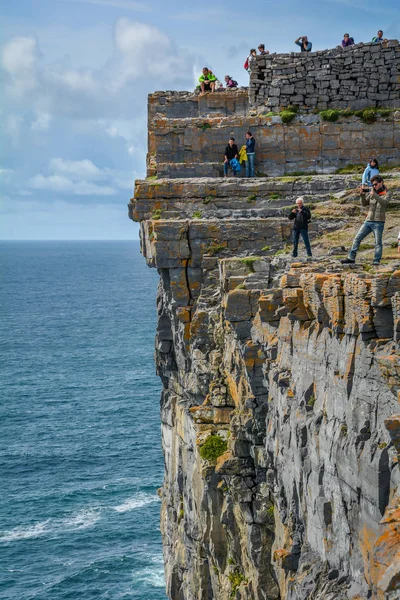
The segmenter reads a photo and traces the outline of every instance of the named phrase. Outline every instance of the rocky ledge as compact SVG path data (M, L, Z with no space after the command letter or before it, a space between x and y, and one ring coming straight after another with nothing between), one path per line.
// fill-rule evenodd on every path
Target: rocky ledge
M335 257L293 263L284 253L290 230L282 212L299 192L315 200L313 242L316 256L326 256L329 241L333 250L360 221L351 178L314 178L246 182L207 180L169 180L138 182L130 208L131 217L141 222L141 247L148 264L160 271L156 349L157 371L163 383L161 410L165 476L160 493L162 501L161 520L168 597L174 600L243 600L280 599L295 600L398 599L400 584L400 507L398 454L400 450L400 419L398 401L400 366L400 263L387 245L385 264L376 269L366 262L345 269ZM397 228L396 213L392 213L386 236Z

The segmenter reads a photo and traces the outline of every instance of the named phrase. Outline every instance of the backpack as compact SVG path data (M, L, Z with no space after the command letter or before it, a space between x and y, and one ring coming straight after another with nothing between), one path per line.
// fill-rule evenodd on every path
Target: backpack
M249 66L249 62L247 57L246 60L244 64L244 69L248 70Z
M238 82L234 80L232 80L233 86L230 87L238 87Z

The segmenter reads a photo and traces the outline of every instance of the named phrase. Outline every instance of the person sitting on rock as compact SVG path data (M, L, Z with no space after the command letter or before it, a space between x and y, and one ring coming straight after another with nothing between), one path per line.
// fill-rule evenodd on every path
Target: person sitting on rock
M228 168L231 166L234 176L236 177L238 173L238 169L232 168L231 161L235 158L240 170L240 165L238 161L237 162L238 156L238 148L233 137L231 137L225 149L224 164L224 177L228 177Z
M356 254L363 239L373 232L375 239L375 249L373 265L379 265L382 255L382 236L384 228L386 215L386 210L392 195L384 184L383 179L380 175L376 175L371 178L372 187L368 195L361 196L362 205L370 207L365 221L354 238L352 246L347 258L341 261L344 264L351 264L355 263Z
M252 48L254 49L250 49L250 52L244 64L244 68L248 71L250 70L251 63L256 59L257 54L256 49Z
M268 55L269 53L269 51L267 50L265 50L265 46L264 44L260 44L258 47L259 55Z
M238 86L238 82L234 80L228 75L227 76L226 74L225 79L226 88L237 88Z
M373 156L369 161L368 165L364 171L362 178L361 188L360 192L363 193L368 192L372 186L371 180L375 175L379 175L379 167L377 159Z
M342 40L341 45L342 47L346 47L354 45L354 39L351 37L350 37L348 33L345 33Z
M298 256L298 246L300 235L301 235L305 245L308 257L312 258L312 252L309 240L308 231L308 225L311 219L311 214L310 209L305 206L303 197L296 198L296 208L292 209L289 215L289 220L294 220L293 227L293 248L292 257L295 258Z
M312 49L312 43L308 41L308 37L306 36L301 36L295 40L294 43L299 46L300 46L301 50L301 52L310 52Z
M202 70L202 74L198 80L200 84L201 94L203 94L208 91L214 92L217 78L206 66Z
M372 42L374 43L385 42L389 41L385 38L383 38L383 32L384 31L380 30L377 32L377 36L375 36L372 38Z

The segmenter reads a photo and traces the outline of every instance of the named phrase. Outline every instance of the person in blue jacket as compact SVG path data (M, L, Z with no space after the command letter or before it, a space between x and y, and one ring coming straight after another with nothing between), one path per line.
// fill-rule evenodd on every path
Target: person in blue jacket
M374 157L372 157L363 173L361 187L364 192L370 190L372 186L371 179L373 177L376 175L379 175L379 167L377 159Z
M249 130L246 134L246 149L247 159L245 163L246 177L255 177L255 140L251 132Z

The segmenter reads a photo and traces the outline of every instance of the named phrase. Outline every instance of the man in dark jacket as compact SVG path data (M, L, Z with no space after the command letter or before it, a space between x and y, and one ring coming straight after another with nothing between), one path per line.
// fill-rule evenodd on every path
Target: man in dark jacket
M293 250L292 257L295 258L298 254L298 244L300 235L302 236L306 249L308 257L312 257L312 253L308 235L308 225L311 219L311 212L304 204L303 198L299 197L296 201L296 208L293 209L289 215L289 219L294 221L293 226Z
M228 144L225 149L224 162L224 176L228 178L228 167L231 166L234 175L236 178L238 171L232 167L231 160L238 158L238 148L233 137L232 136L229 140Z

